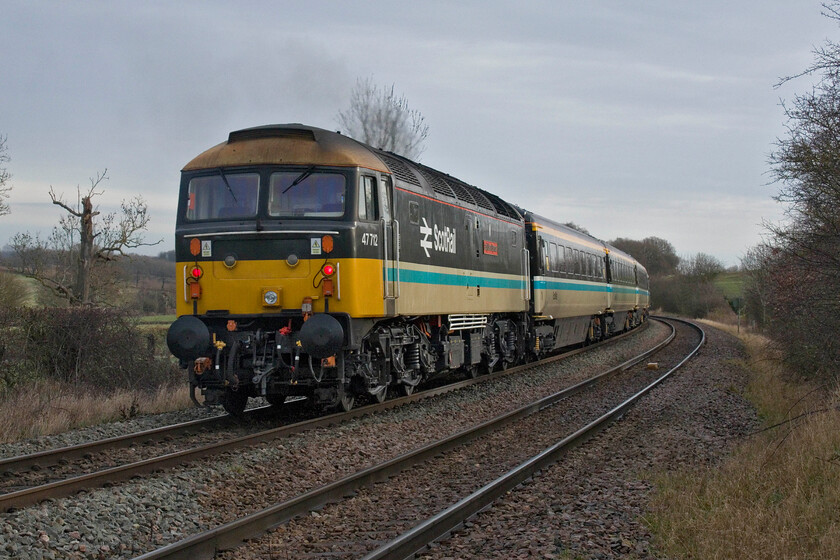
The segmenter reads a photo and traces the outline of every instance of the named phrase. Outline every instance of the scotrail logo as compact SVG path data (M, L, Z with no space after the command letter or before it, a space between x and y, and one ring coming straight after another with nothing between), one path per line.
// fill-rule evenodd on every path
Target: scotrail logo
M426 219L422 218L424 226L420 226L420 232L424 237L420 241L420 245L423 249L427 257L430 257L429 251L432 247L432 242L428 239L432 232L432 228L428 226Z
M456 254L456 231L447 226L440 230L435 223L430 228L425 218L422 218L423 224L420 228L420 232L423 237L420 241L420 247L425 251L426 256L430 258L429 250L433 248L438 251ZM432 236L434 241L428 238Z

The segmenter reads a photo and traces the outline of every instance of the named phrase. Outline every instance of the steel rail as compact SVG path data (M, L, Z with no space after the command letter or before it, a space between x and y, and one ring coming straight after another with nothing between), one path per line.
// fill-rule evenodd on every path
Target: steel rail
M580 445L618 419L643 396L661 383L698 352L705 342L705 333L701 327L693 323L673 318L667 318L668 321L679 321L694 327L700 334L700 341L695 348L674 367L628 399L594 421L573 433L445 510L421 523L366 556L361 560L402 560L413 557L431 543L455 530L470 518L489 506L497 499L532 477L535 473L548 467L559 459L563 454Z
M213 557L219 551L234 548L246 540L259 536L271 528L326 504L338 501L363 487L392 477L409 468L539 411L588 387L609 376L627 370L674 340L675 333L672 325L672 331L667 338L652 348L621 364L539 400L435 442L307 492L289 500L140 556L134 560L194 560Z
M35 466L42 467L54 465L69 459L74 459L106 450L127 447L137 443L163 439L163 438L189 432L197 428L211 427L216 424L232 424L239 420L226 414L215 417L195 420L156 428L70 446L45 450L29 454L0 458L0 472L19 472ZM579 349L548 358L538 363L548 363L554 360L569 357L583 350ZM263 414L272 407L265 406L251 409L246 412L247 417ZM605 343L616 341L635 331L631 331L589 348L594 348ZM518 369L510 368L507 373L515 373ZM418 397L428 394L417 392ZM483 376L482 381L493 377ZM536 365L534 362L523 367ZM368 408L364 410L376 412ZM2 501L0 501L0 509L2 509Z
M461 389L468 386L484 382L573 356L616 341L639 330L635 329L597 344L577 349L538 361L416 393L412 395L362 407L346 412L336 413L227 440L106 469L0 495L0 512L32 505L46 499L65 497L81 490L98 487L111 483L124 481L138 475L146 474L238 448L250 446L299 433L304 431L335 424L369 414L387 410ZM109 439L82 445L87 448L79 454L90 453L92 449L104 450ZM19 464L30 460L23 456L15 459ZM50 456L50 452L41 452L44 457ZM38 463L35 458L29 464ZM64 448L74 453L73 448Z
M42 467L57 464L63 460L82 457L88 454L97 453L107 449L112 449L130 446L137 443L153 440L159 440L171 435L177 435L217 424L231 423L231 417L222 415L209 418L199 419L177 424L163 426L156 428L60 448L56 448L28 454L4 458L0 458L0 472L15 472L22 471L35 465Z

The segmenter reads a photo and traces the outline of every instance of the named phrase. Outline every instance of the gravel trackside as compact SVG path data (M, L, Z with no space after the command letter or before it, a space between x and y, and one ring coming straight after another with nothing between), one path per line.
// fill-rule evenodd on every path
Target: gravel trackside
M541 558L545 559L666 558L657 548L643 521L652 489L651 480L655 474L687 466L712 465L719 461L746 435L758 427L756 412L742 395L749 374L740 364L746 357L738 339L706 325L707 343L702 351L666 382L655 389L617 423L477 516L462 529L419 556L423 560Z
M653 321L649 327L623 340L559 362L542 365L522 375L513 375L384 413L368 415L337 426L309 431L284 440L218 456L108 488L98 489L0 515L0 557L31 558L129 558L247 514L392 457L547 394L620 363L667 336L667 327ZM60 439L66 444L74 438L68 435Z

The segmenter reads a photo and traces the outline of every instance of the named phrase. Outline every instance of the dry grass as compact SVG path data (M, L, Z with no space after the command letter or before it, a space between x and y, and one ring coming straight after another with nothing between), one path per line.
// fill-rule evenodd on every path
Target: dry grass
M6 395L0 402L0 416L3 420L0 432L0 444L42 435L53 434L79 428L128 418L137 414L157 413L191 407L187 386L163 387L153 394L120 390L104 396L80 390L55 382L39 382L24 386L19 392Z
M658 478L652 518L648 519L662 548L670 558L742 558L746 559L813 558L840 558L840 413L836 408L840 401L840 391L806 385L793 380L775 354L765 355L766 339L741 332L748 350L753 378L748 388L748 396L755 404L769 429L750 437L721 465L713 469L672 473Z

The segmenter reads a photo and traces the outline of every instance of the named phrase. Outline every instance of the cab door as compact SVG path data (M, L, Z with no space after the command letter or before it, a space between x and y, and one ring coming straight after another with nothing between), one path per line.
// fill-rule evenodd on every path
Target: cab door
M390 177L386 175L380 175L380 189L378 190L380 214L381 233L382 243L380 243L383 275L385 316L393 316L397 314L397 299L399 295L399 256L397 250L398 245L399 225L397 221L393 219L394 212L393 205L393 185Z

